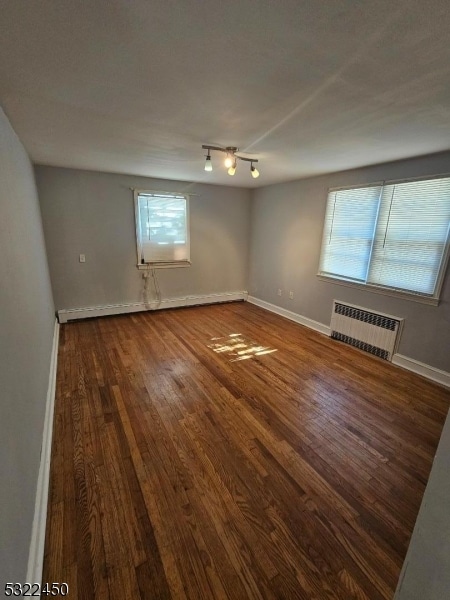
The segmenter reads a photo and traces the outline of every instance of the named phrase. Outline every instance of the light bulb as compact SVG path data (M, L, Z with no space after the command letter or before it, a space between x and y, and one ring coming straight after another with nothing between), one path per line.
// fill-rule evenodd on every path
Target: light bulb
M255 178L259 177L259 172L252 164L251 169L251 174L253 178Z
M214 169L212 169L212 164L210 155L208 154L206 157L205 165L204 170L210 172Z
M230 176L234 176L236 169L236 164L232 165L228 170L228 173Z
M226 168L229 168L233 166L233 156L228 153L226 158L224 164Z

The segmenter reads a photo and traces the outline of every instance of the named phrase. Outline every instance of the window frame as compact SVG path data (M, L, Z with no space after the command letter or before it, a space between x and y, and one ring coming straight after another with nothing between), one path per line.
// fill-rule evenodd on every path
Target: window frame
M168 268L185 268L191 266L190 253L190 195L182 192L177 192L161 190L133 189L134 208L135 218L135 232L136 242L137 262L136 267L141 270ZM139 212L139 195L149 194L179 197L184 197L186 201L186 231L188 251L189 258L186 260L162 262L141 262L142 250L142 245Z
M343 186L330 187L327 192L327 198L324 219L324 225L322 234L319 261L319 269L316 275L320 280L354 288L358 288L380 294L397 297L422 303L437 306L439 303L443 285L449 264L450 254L450 221L447 232L447 236L436 281L435 289L433 295L427 295L417 292L393 288L368 282L360 282L343 277L323 274L320 270L322 258L323 240L325 232L326 222L326 217L330 193L341 191L371 187L382 186L381 196L382 195L384 186L406 183L426 181L431 181L437 179L450 178L450 174L446 173L429 176L420 176L412 178L395 179ZM373 245L375 238L375 234L371 244Z

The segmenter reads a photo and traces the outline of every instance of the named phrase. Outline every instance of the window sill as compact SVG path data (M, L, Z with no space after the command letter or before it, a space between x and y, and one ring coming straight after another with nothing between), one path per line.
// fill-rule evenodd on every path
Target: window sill
M191 267L192 262L180 262L178 263L154 263L138 264L136 265L139 270L145 270L145 271L153 269L177 268Z
M439 298L421 296L411 293L404 292L397 290L375 286L375 285L353 282L323 275L317 273L317 277L322 281L348 287L355 288L379 294L403 299L429 305L435 306L439 306Z

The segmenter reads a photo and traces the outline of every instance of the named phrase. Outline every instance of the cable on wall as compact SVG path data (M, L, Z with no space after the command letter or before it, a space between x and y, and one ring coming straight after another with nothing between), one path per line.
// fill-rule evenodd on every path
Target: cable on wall
M149 264L143 274L144 279L145 279L143 291L144 303L147 309L152 309L152 302L156 302L158 305L161 304L161 292L159 284L155 267ZM149 284L150 274L153 281L154 293L155 297L151 299L150 294Z
M152 271L152 273L155 291L156 297L158 304L162 303L161 302L161 293L157 276L156 270L153 266Z

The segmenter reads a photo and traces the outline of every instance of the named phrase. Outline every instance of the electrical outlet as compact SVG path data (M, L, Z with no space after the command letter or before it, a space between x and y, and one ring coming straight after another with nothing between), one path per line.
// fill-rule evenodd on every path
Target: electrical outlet
M289 298L292 299L294 298L294 293L295 292L291 291L289 293Z
M278 296L282 296L282 289L278 289L277 294Z
M85 263L86 261L86 259L85 254L80 254L79 257L79 262L81 263Z

